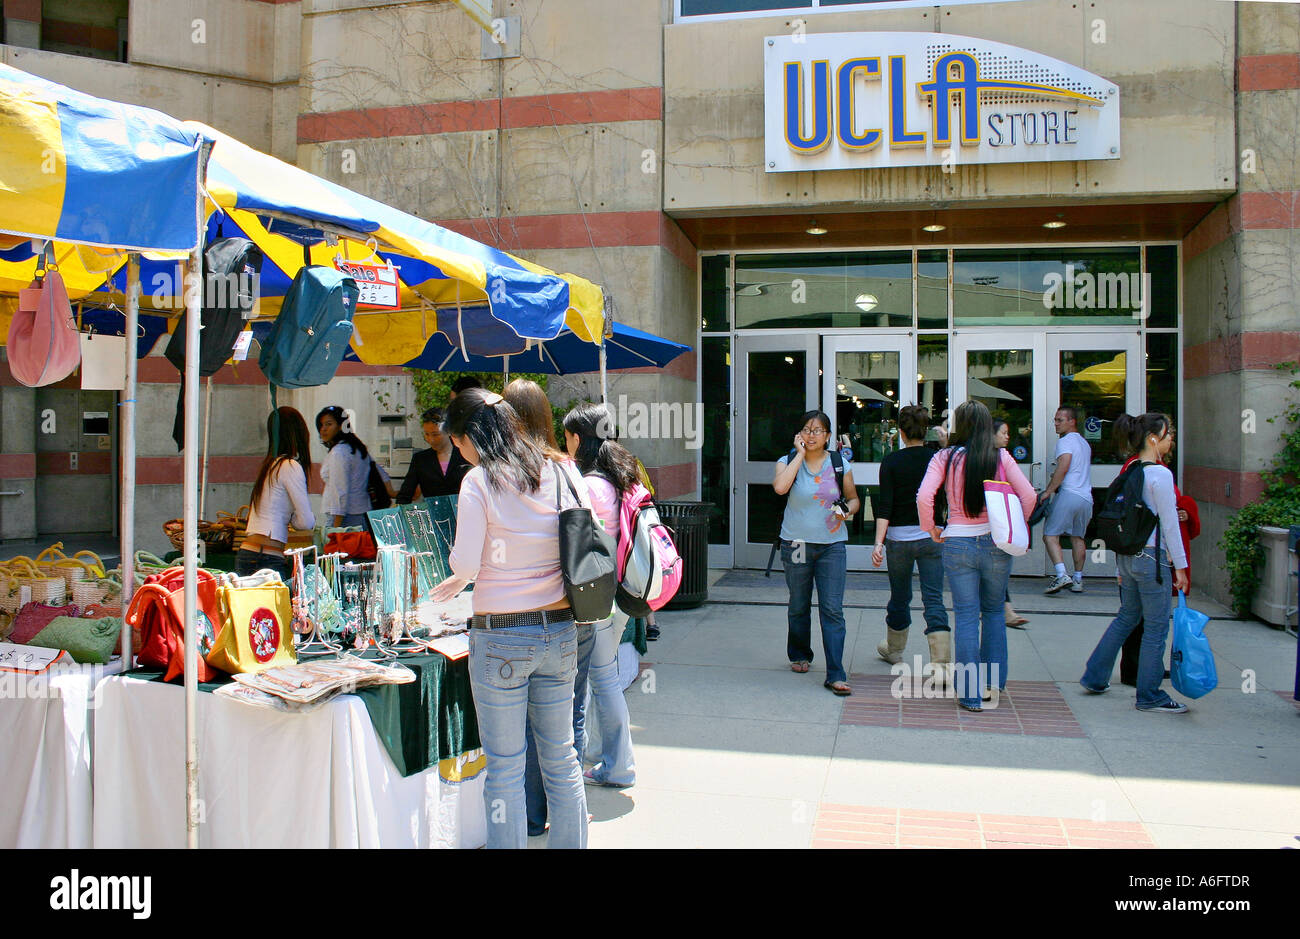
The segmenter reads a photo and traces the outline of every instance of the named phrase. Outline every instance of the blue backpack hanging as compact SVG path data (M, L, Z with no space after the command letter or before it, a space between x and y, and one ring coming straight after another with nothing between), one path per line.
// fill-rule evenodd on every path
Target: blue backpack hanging
M1173 640L1171 658L1171 677L1174 688L1188 698L1195 699L1206 695L1217 687L1217 672L1212 651L1203 630L1209 620L1208 616L1187 606L1184 595L1179 591L1178 604L1173 613Z
M358 286L352 277L326 266L303 266L295 277L259 357L259 366L272 385L273 396L276 387L301 388L327 384L333 377L347 349L353 330L353 319L359 294Z

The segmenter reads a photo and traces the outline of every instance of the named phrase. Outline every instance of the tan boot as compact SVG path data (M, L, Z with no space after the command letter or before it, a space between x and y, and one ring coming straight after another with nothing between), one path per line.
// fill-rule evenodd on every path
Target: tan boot
M906 647L909 629L895 630L886 628L886 640L877 646L877 651L880 658L890 664L900 664Z
M952 684L952 656L951 631L938 631L927 634L927 638L930 650L930 660L929 671L946 684Z

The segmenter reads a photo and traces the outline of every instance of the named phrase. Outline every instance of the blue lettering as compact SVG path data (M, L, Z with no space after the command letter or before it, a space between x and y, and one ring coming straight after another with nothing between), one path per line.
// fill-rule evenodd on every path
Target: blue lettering
M1064 143L1078 143L1077 132L1077 125L1071 124L1071 117L1078 114L1078 110L1069 110L1064 113Z
M1001 125L1004 119L1002 114L998 113L990 113L988 120L988 124L990 131L997 137L990 136L988 140L989 145L995 147L1003 146L1003 135L1001 129Z
M1044 143L1060 143L1059 122L1060 113L1053 111L1043 112L1044 124Z

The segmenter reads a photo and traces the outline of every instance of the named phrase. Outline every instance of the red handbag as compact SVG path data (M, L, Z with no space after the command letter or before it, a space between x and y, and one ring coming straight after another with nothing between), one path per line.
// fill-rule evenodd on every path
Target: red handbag
M135 592L123 618L127 626L140 629L140 648L136 654L138 664L166 669L164 680L169 681L184 673L184 567L172 567L151 576ZM209 572L201 569L197 571L199 661L197 678L202 682L211 681L223 673L205 661L214 644L216 626L221 620L217 598L217 578Z
M35 637L56 617L79 617L82 613L76 605L60 606L53 606L31 601L22 607L16 615L12 631L6 641L16 644L26 644Z
M328 537L324 547L323 553L331 553L340 552L348 555L352 560L374 560L377 554L375 543L371 534L367 532L331 532Z
M7 351L10 370L16 380L29 387L49 385L69 376L81 362L80 340L63 280L53 262L45 269L46 251L39 258L36 278L30 287L19 291L19 306L11 321L7 337Z

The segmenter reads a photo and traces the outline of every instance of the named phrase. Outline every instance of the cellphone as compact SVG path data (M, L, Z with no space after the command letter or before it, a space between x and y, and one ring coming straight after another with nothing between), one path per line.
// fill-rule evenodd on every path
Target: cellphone
M851 515L846 498L841 497L832 504L832 508L840 510L845 517Z

